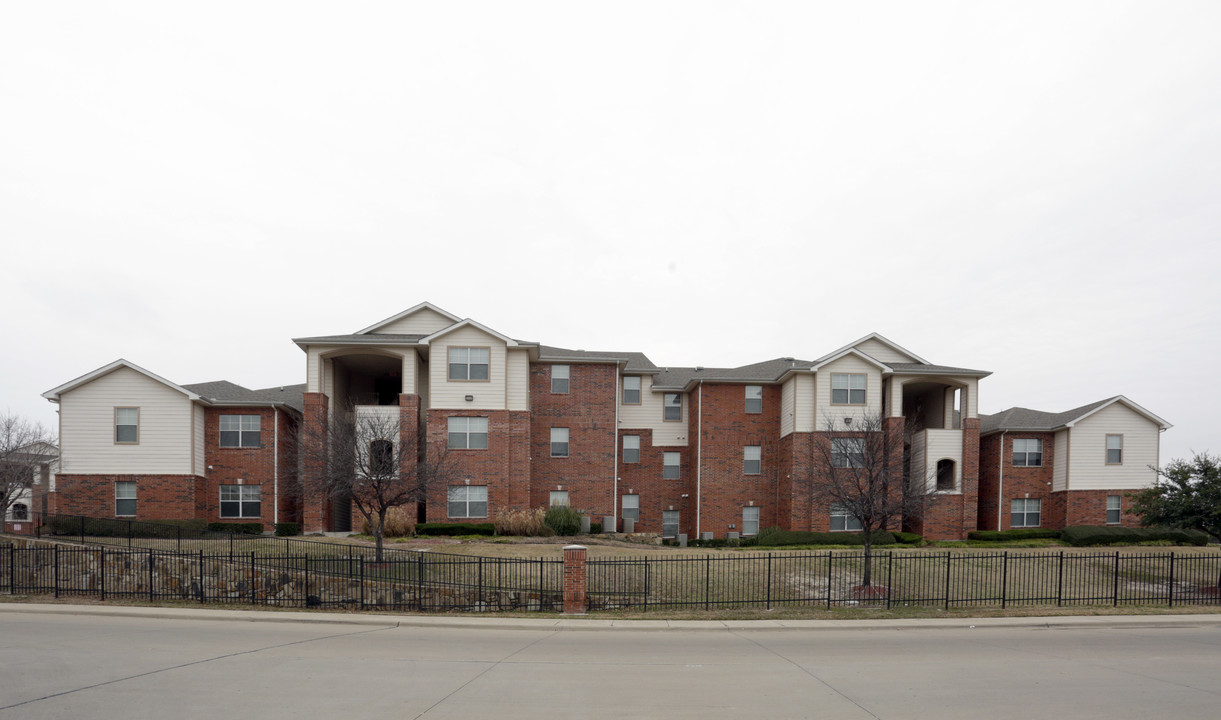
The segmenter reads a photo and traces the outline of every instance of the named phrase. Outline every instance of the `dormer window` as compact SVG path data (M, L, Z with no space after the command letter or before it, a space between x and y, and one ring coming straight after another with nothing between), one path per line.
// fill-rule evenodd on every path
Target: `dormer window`
M487 381L489 378L490 348L460 347L449 347L448 354L449 381Z

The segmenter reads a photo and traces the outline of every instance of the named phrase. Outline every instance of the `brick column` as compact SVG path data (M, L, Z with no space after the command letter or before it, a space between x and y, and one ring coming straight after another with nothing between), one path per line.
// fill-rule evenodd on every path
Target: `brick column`
M586 597L587 585L587 569L586 564L587 548L579 545L564 546L563 609L564 614L585 614L587 607Z
M979 418L965 418L962 423L963 446L962 455L962 495L963 505L961 537L966 538L968 532L978 529L978 508L980 469L980 428L981 422Z
M305 410L300 435L303 444L304 462L301 490L302 494L302 517L304 533L330 531L330 500L317 486L316 479L321 471L318 464L321 460L318 446L325 444L329 421L329 397L321 393L304 393Z
M883 418L884 445L885 451L885 470L889 484L889 490L892 501L897 504L903 500L904 470L903 466L904 454L905 426L906 422L904 416ZM887 529L894 530L901 530L906 519L902 517L895 517Z

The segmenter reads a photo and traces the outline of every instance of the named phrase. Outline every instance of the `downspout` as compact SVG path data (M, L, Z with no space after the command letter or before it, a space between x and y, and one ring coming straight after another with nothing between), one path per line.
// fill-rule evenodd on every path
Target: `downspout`
M612 514L614 525L614 529L618 529L618 515L619 499L618 488L619 430L619 422L620 384L621 380L619 363L616 363L616 380L614 392L615 421L614 425L613 472Z
M701 538L702 482L702 379L700 379L697 392L698 396L697 409L697 494L696 512L697 514L696 531L696 539Z
M998 464L998 501L997 510L998 514L997 521L997 531L1002 531L1003 493L1003 473L1005 453L1005 449L1004 438L1006 431L1002 431L1000 438L1000 448Z
M278 439L278 423L279 409L273 406L273 509L273 525L279 523L278 516L278 456L279 452Z

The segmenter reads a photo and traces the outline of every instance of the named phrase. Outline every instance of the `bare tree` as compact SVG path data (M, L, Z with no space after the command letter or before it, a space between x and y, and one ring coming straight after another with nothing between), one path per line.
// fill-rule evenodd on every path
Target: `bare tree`
M24 499L32 487L35 476L45 464L54 459L57 454L52 434L41 425L14 414L6 413L0 416L0 519L6 518L13 505Z
M382 562L385 521L390 509L426 501L433 490L446 487L455 472L443 446L426 450L422 434L410 431L404 434L398 406L362 406L334 412L325 430L307 427L302 430L299 444L304 471L300 491L310 496L350 502L360 515L367 521L376 543L376 561Z
M913 430L906 428L900 437L887 437L885 419L879 415L863 414L838 423L831 416L825 419L824 432L814 437L809 485L811 500L832 509L834 516L843 518L845 530L859 527L864 541L864 564L862 586L871 586L873 535L899 521L916 519L921 516L930 493L929 483L922 471L905 474L911 460L906 454Z

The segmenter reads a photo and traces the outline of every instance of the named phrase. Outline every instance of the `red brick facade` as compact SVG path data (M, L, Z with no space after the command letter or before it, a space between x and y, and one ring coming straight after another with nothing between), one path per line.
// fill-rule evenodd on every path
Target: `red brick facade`
M568 491L570 506L594 517L616 514L614 491L616 440L616 366L604 364L570 364L567 393L552 393L551 364L534 364L530 372L531 422L531 454L529 478L530 490L529 505L547 507L551 491ZM567 428L569 437L567 457L555 457L551 451L551 428Z
M120 482L135 482L137 490L136 514L133 519L144 520L184 520L202 517L201 509L207 506L204 497L207 487L207 479L193 475L157 475L121 474L105 475L95 474L83 475L59 474L56 483L57 512L66 515L82 515L101 518L116 517L115 483Z
M489 410L428 410L426 437L428 452L435 455L446 453L445 464L449 466L448 485L486 486L488 515L483 517L450 517L448 513L448 491L446 487L431 487L426 505L428 522L491 522L498 511L532 507L530 500L531 459L530 454L531 425L529 412ZM448 449L448 417L486 417L488 421L488 447L484 449Z
M1052 490L1054 455L1054 434L1035 432L1007 432L988 435L980 440L980 455L987 460L981 465L978 503L979 529L990 530L1011 530L1010 500L1022 498L1041 499L1043 511L1042 527L1062 527L1062 524L1052 525L1051 517L1048 513ZM1041 440L1041 464L1034 466L1014 466L1013 440Z

